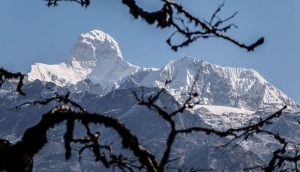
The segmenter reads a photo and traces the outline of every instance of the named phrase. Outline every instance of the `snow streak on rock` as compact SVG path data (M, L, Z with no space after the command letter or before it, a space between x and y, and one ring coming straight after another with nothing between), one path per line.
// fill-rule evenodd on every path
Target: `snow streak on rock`
M188 98L184 95L190 91L195 81L194 91L199 92L202 105L216 105L240 108L253 111L262 110L270 110L279 109L288 104L291 111L297 111L297 104L281 91L268 82L257 72L251 69L223 67L206 62L195 58L187 57L183 57L178 60L172 61L161 69L149 68L142 68L131 64L124 60L120 50L116 41L104 32L96 30L80 35L77 42L72 49L66 62L54 65L50 65L39 63L33 64L28 75L28 80L33 81L36 79L48 82L53 82L60 86L70 85L88 79L95 84L100 84L103 89L106 88L111 89L136 87L143 86L164 88L166 80L173 80L166 88L180 103L184 102Z
M234 107L253 111L262 110L269 110L280 109L285 105L289 105L289 109L295 111L297 110L297 104L281 91L268 82L257 72L251 69L223 67L206 62L195 58L187 57L183 57L178 60L172 61L160 70L150 73L140 82L140 84L149 87L157 87L164 88L166 80L173 80L166 88L179 102L183 102L187 99L186 93L191 91L191 89L194 83L193 91L199 93L203 105L216 105ZM139 73L134 74L138 75Z
M32 65L28 76L28 82L24 86L27 97L18 97L14 87L17 84L12 81L5 82L0 91L1 107L0 136L15 142L21 138L24 130L37 123L41 119L41 114L45 113L55 106L55 103L44 106L25 106L17 111L9 111L5 109L30 101L52 97L54 93L64 94L69 91L71 99L78 102L90 112L99 112L107 114L120 120L134 133L138 136L142 144L158 157L161 157L169 130L168 126L156 113L143 106L139 106L132 92L147 96L157 93L162 87L168 91L162 93L156 103L170 112L176 111L187 98L186 92L198 92L201 103L193 108L178 115L175 121L178 128L184 128L198 126L223 130L240 127L252 121L276 111L285 105L289 105L289 111L284 111L284 115L274 125L267 126L269 130L296 141L300 141L298 125L294 118L299 116L298 105L286 95L267 81L257 72L252 69L222 67L195 58L185 57L170 62L160 69L150 68L142 68L131 64L124 60L116 41L101 31L95 30L88 33L81 34L66 60L59 64L50 65L39 63ZM244 168L263 161L268 162L273 149L277 146L275 139L262 135L256 136L246 141L239 142L236 148L215 149L219 146L229 142L229 138L221 138L203 133L192 133L188 135L179 135L174 144L172 158L181 158L173 163L180 166L193 167L204 169L225 169L229 171L239 171ZM49 131L49 143L35 158L35 171L86 171L102 171L98 163L94 163L94 158L88 156L79 163L75 154L72 160L65 162L62 134L66 127L62 125ZM118 143L119 139L112 130L100 127L96 130L101 132L102 143L113 143L114 151L122 152ZM76 128L76 135L82 135L83 130ZM166 86L165 82L169 80L173 81ZM141 86L145 87L142 92Z

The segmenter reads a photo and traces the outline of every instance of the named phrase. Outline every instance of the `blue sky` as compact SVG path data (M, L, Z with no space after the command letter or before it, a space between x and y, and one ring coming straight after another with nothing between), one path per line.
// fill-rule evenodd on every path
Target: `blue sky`
M188 47L181 49L177 52L173 52L167 45L165 41L173 30L156 29L155 25L151 26L140 20L134 20L128 13L128 8L121 4L121 0L91 0L91 5L87 8L83 8L77 4L65 2L54 8L48 8L43 0L14 0L14 1L0 1L0 64L12 71L20 71L27 73L31 64L38 62L52 64L58 63L66 59L70 50L80 34L96 29L101 30L109 34L119 43L124 59L135 65L143 67L162 67L171 60L175 60L185 55L195 57L217 65L235 67L252 68L259 72L264 78L283 91L295 101L300 103L300 78L299 74L300 60L300 18L300 1L295 0L285 1L280 0L264 1L255 0L247 1L225 1L225 6L219 16L224 18L238 11L237 17L229 21L238 25L238 29L232 29L227 34L246 44L252 43L262 36L266 38L263 46L259 47L253 52L249 52L221 39L199 40ZM202 19L209 19L214 10L224 1L216 0L180 0L183 6L196 16ZM137 0L139 4L149 10L157 9L160 5L154 1Z

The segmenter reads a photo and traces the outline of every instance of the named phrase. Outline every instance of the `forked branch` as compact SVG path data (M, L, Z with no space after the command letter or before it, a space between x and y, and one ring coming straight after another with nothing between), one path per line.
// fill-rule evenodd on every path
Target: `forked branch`
M166 28L171 28L175 29L175 30L166 41L172 50L176 51L180 48L187 46L201 38L205 39L213 37L221 38L230 42L248 51L253 51L255 48L264 43L264 37L259 38L257 41L249 45L247 45L232 38L224 34L227 32L227 31L233 27L238 28L235 24L231 23L224 26L222 25L237 15L237 11L230 16L224 19L219 18L217 15L220 12L224 5L224 3L218 7L211 17L210 22L206 22L206 21L194 16L188 10L184 9L182 5L174 1L170 0L161 0L163 3L162 7L159 10L150 12L146 11L141 7L137 4L135 0L122 0L122 3L128 7L130 15L135 19L141 19L150 25L155 24L159 28L165 29ZM90 0L47 0L47 6L57 6L58 1L64 1L77 2L82 6L86 7L90 5ZM184 38L184 40L178 44L172 43L173 37L178 34Z

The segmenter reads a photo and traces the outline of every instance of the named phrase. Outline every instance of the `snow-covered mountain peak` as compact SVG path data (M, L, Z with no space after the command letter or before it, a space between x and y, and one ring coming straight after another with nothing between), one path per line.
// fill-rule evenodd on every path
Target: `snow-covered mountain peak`
M53 82L58 85L62 86L70 84L74 84L85 79L90 79L94 83L100 83L104 87L111 86L119 80L126 76L130 75L140 69L139 67L132 65L123 59L121 52L118 45L116 41L107 34L98 30L94 30L87 33L81 34L70 52L67 61L59 64L50 65L39 63L32 65L30 71L28 75L28 80L31 81L38 79L42 81Z
M285 105L290 105L289 110L297 110L297 104L286 95L263 78L259 73L252 69L237 68L227 67L223 67L209 63L205 61L186 56L174 61L172 61L154 74L144 77L140 84L150 87L157 87L164 88L166 80L172 80L172 82L167 85L166 89L180 102L184 102L187 97L183 95L192 90L198 92L203 105L213 105L234 107L254 111L261 109L265 110L270 109L272 110L281 108Z
M124 60L117 43L108 35L102 31L94 30L79 36L78 40L71 51L67 60L59 64L50 65L39 63L32 65L27 79L31 81L38 79L42 81L53 82L60 86L72 84L88 79L95 84L99 83L102 87L117 88L126 88L140 86L166 88L179 102L183 102L188 98L184 95L193 88L200 96L203 105L209 105L226 106L238 108L243 108L247 110L254 111L261 109L279 109L286 105L291 105L290 110L297 110L297 104L286 95L263 78L259 73L252 69L225 67L218 66L199 59L186 56L174 61L170 62L161 69L151 69L141 68L133 65ZM173 81L166 86L165 83L169 80Z
M80 35L76 43L71 50L67 61L69 63L68 64L72 65L72 61L82 62L83 67L85 67L87 61L88 62L93 62L95 63L100 60L104 58L108 58L115 61L118 60L123 60L122 55L117 42L111 37L107 34L101 31L97 30L94 30L87 33L84 33Z
M173 64L179 66L177 65L182 66L187 66L191 65L196 64L199 66L205 66L209 64L209 63L203 60L200 60L200 59L188 56L184 56L182 57L177 60L170 61L166 66Z

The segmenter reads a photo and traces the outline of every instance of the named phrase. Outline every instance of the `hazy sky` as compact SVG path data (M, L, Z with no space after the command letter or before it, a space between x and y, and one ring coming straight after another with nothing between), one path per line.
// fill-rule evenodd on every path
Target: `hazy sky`
M13 1L0 1L0 64L12 71L20 71L27 73L31 64L38 62L52 64L58 63L66 59L69 52L80 34L96 29L101 30L109 34L119 43L124 59L135 65L143 67L163 67L171 60L175 60L185 55L195 57L217 65L235 67L252 68L259 72L264 78L280 89L297 102L300 103L300 56L300 9L299 11L300 1L296 0L284 1L280 0L264 1L254 0L232 1L225 1L225 6L219 16L225 18L238 11L237 16L229 22L235 23L239 29L231 29L227 34L240 41L249 45L262 36L266 38L263 46L259 47L253 52L249 52L221 39L199 40L188 47L175 52L170 49L165 42L173 30L167 30L157 29L155 25L151 26L140 20L135 20L129 15L128 8L122 4L120 0L91 0L91 5L87 8L83 8L75 3L63 2L56 8L48 8L45 1L39 0L13 0ZM198 0L181 0L183 6L199 18L208 20L215 10L224 1ZM148 10L159 9L155 0L138 0L137 2Z

